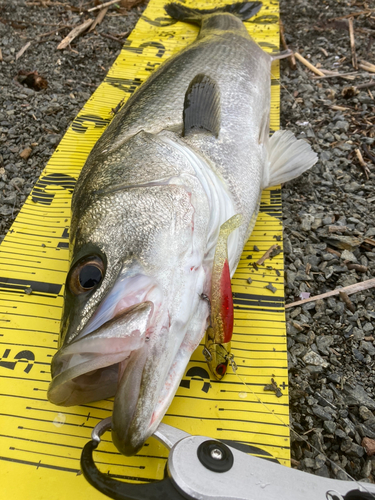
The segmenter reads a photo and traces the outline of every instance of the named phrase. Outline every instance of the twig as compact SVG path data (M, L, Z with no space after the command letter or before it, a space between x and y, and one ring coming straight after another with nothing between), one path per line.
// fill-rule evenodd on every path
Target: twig
M65 49L72 41L74 39L87 29L92 23L93 21L92 19L88 19L83 23L72 30L60 43L57 48L59 50Z
M29 42L26 43L19 51L16 55L16 60L18 60L30 46L31 44L30 40Z
M323 74L323 76L311 77L315 80L323 79L341 77L339 78L344 78L350 80L354 80L356 74L357 76L358 72L351 72L347 73L343 73L327 74Z
M375 81L370 81L372 82L369 82L365 84L361 84L356 86L357 89L365 89L370 88L374 86L375 86Z
M353 19L351 16L348 20L349 32L350 38L350 42L352 57L352 64L355 70L358 70L358 66L356 53L355 44L354 30L353 23Z
M285 50L289 50L288 46L285 39L284 31L284 27L281 18L280 20L280 36L282 44ZM293 56L293 52L288 59L289 64L292 70L295 70L296 68L296 63L294 55Z
M328 249L326 249L328 253L332 253L331 254L336 256L337 257L341 257L341 253L328 247L326 248Z
M105 9L100 10L97 16L94 21L89 30L89 32L92 32L95 28L98 25L102 22L108 10L108 7L104 8Z
M346 264L348 269L351 270L355 270L358 272L364 273L367 272L368 268L365 266L353 263L349 263L347 264Z
M345 291L340 291L339 293L340 297L343 301L349 310L353 313L356 311L356 308L349 298L347 293L343 292Z
M363 159L362 155L359 149L355 149L355 152L359 162L365 175L367 180L369 180L369 177L370 171Z
M328 228L329 233L336 232L343 232L347 231L347 227L345 226L341 226L329 225ZM340 252L336 252L332 250L332 252L335 252L335 254L339 254L338 256L342 255L338 253Z
M363 70L368 72L375 73L375 65L367 61L363 60L361 60L359 64L359 68Z
M88 9L87 12L92 12L97 10L101 10L114 4L119 2L119 0L112 0L110 1L92 8Z
M310 302L315 301L326 298L332 296L339 295L340 292L344 292L349 295L355 293L359 292L375 287L375 278L362 282L351 285L338 289L315 296L310 297L296 302L290 303L285 305L285 309L286 309L300 305Z
M276 245L272 245L264 254L256 263L258 265L262 265L267 259L276 255L281 252L277 251L280 250L281 250L279 246L280 245L274 244Z
M369 150L366 144L364 143L363 142L362 146L365 153L368 158L375 164L375 157Z
M364 14L368 14L374 11L375 11L375 9L367 9L365 10L364 10L348 14L347 15L335 18L328 19L329 22L333 22L331 21L346 19Z
M71 28L71 26L67 25L66 25L55 29L48 32L37 35L37 38L41 38L47 36L57 33L62 30L67 28Z
M123 42L117 38L111 35L104 33L98 32L98 34L105 38L107 38L111 40L113 40L121 44L123 44Z
M300 54L297 52L294 53L294 54L296 58L308 68L312 71L319 76L324 77L325 77L324 73L323 73L314 66L308 61Z
M3 60L3 57L2 52L0 47L0 62L4 61Z

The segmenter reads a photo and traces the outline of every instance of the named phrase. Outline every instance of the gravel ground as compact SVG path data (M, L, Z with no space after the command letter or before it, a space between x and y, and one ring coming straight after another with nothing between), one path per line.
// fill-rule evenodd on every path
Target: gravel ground
M374 87L343 90L371 82L371 74L361 69L352 81L341 78L314 79L314 74L298 62L297 70L291 70L288 61L282 61L282 126L309 140L321 159L309 173L284 187L286 299L291 302L375 277L375 166ZM67 50L56 51L57 45L82 18L80 11L96 2L13 1L5 0L0 8L1 64L2 76L0 99L0 242L6 233L69 124L102 80L118 54L128 31L133 28L144 7L138 6L128 11L111 8L96 31L77 38ZM292 454L294 466L321 476L346 479L345 469L353 478L374 482L375 461L371 457L375 442L374 343L375 301L374 289L351 295L352 306L345 303L337 296L288 309L287 316L292 427L300 434L298 438L292 432ZM281 11L287 43L317 67L342 73L353 73L348 25L348 21L331 19L366 10L366 2L327 0L318 3L311 0L281 0ZM358 61L365 60L375 64L375 10L354 16L354 31ZM36 71L48 81L48 88L37 92L23 85L24 73ZM29 40L32 44L17 61L15 56ZM356 150L360 151L367 167L361 166Z
M320 157L318 164L307 174L283 188L283 203L285 239L286 302L293 302L309 294L313 296L344 286L362 282L375 276L375 114L374 87L356 92L343 90L347 87L365 84L371 81L371 73L360 70L353 81L341 78L313 79L314 74L299 63L297 70L291 71L286 60L282 65L282 101L281 114L282 126L309 140ZM287 314L291 416L292 426L303 438L292 435L292 456L296 467L318 475L346 479L345 471L355 478L374 482L375 462L370 456L374 450L375 426L375 366L374 361L375 289L351 295L352 307L336 296L288 309ZM326 0L318 3L310 1L281 2L281 14L284 24L287 43L317 67L342 73L353 72L349 33L347 20L330 20L366 9L366 3ZM370 13L354 16L354 28L357 59L375 63L375 9ZM361 151L368 170L361 167L355 150ZM373 161L365 155L372 151Z

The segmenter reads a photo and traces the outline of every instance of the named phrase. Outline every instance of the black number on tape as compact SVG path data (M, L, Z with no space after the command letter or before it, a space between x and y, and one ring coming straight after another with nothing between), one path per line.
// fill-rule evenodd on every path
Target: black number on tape
M104 81L110 85L123 91L128 93L133 94L137 88L141 85L143 80L139 78L131 79L118 78L112 77L106 77Z
M190 389L191 384L191 380L195 380L203 382L203 387L202 385L201 391L207 393L211 387L209 374L204 368L198 367L192 367L186 372L186 377L191 377L188 380L184 379L180 381L180 386L185 388Z
M160 65L160 63L155 63L153 64L149 62L148 61L147 66L145 69L147 71L151 71L151 72L155 70L156 67Z
M28 350L24 350L19 352L13 357L14 361L9 361L7 360L11 351L10 349L6 349L3 355L0 359L0 367L6 368L11 370L15 370L16 364L20 361L26 361L27 365L24 369L24 373L29 373L33 366L35 358L34 353Z
M158 35L159 38L174 38L176 32L172 31L166 31L164 32L159 32Z
M52 202L55 196L55 193L48 193L45 191L48 186L58 186L68 190L71 194L73 192L76 181L74 177L69 176L65 174L53 173L42 177L38 180L32 192L32 201L36 203L47 205L51 205Z
M81 133L85 133L89 127L89 124L94 124L94 128L102 128L106 126L110 122L110 118L103 118L97 115L81 115L76 117L72 124L72 128L74 132Z
M131 46L132 42L132 41L127 40L123 46L123 50L133 52L138 54L142 54L144 49L148 47L157 48L158 50L156 54L156 57L160 57L161 58L164 54L166 50L165 46L162 43L158 42L150 41L152 42L145 42L136 47Z

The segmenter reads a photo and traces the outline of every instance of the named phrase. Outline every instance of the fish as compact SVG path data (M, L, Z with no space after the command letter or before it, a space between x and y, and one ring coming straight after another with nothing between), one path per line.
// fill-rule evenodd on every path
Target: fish
M317 157L308 143L286 130L269 134L271 62L278 57L262 50L248 34L243 22L259 13L262 3L257 1L234 4L212 9L198 10L176 3L166 4L165 11L175 20L200 25L199 34L194 42L166 61L146 80L115 116L93 148L80 174L73 194L70 233L70 269L66 278L59 344L51 365L52 380L48 389L48 399L54 404L64 406L80 405L114 396L112 420L112 440L121 453L130 456L138 452L160 423L176 392L191 355L201 341L208 326L232 323L228 306L229 317L211 318L228 299L228 284L255 223L262 189L286 182L300 175L316 163ZM223 237L219 237L221 227L234 216L238 222ZM222 272L214 255L219 239L226 245L219 253ZM216 305L211 309L212 297Z

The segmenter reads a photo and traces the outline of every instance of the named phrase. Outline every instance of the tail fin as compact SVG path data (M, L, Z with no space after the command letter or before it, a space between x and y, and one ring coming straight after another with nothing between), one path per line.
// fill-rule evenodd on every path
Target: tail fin
M256 15L262 7L262 2L258 1L254 1L252 2L239 2L221 7L210 9L193 9L177 3L170 3L165 6L165 9L168 15L174 19L193 24L201 25L202 19L205 15L220 13L229 13L239 18L244 21Z

